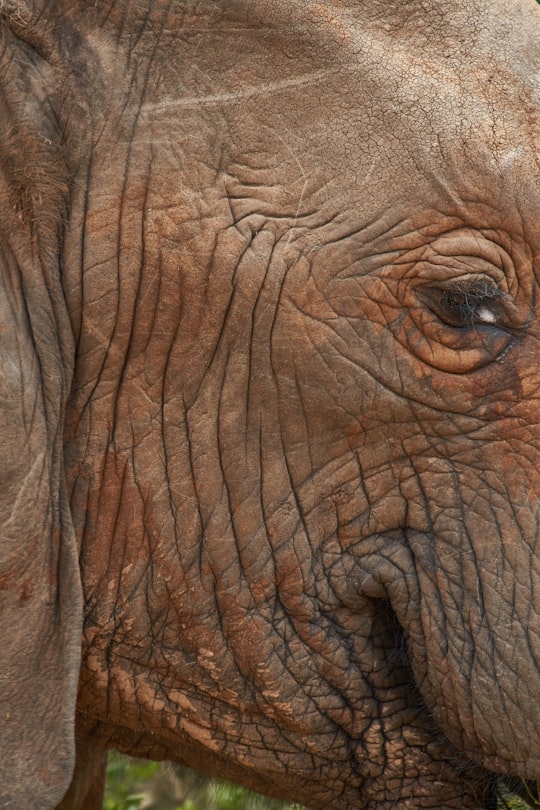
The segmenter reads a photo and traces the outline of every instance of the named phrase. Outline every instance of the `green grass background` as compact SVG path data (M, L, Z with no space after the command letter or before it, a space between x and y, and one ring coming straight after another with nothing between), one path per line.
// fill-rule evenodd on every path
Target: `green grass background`
M166 791L172 780L171 765L131 758L112 751L109 756L104 810L306 810L298 805L280 802L254 793L243 787L204 776L181 768L174 769L181 777L176 783L177 791ZM501 789L498 806L499 810L528 810L532 807L540 807L540 786L526 788L529 792L528 802L513 793ZM149 796L152 792L159 795Z

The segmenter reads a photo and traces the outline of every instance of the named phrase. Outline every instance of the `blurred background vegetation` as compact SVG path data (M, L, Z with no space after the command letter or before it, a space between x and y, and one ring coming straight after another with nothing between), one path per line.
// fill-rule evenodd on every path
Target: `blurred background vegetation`
M306 810L299 805L286 803L262 796L240 786L214 779L195 771L168 763L160 763L131 758L113 751L109 752L104 810Z
M110 751L107 772L107 783L104 810L307 810L299 805L280 802L252 792L245 788L212 778L192 770L167 763L157 763L128 757ZM540 808L540 784L530 783L517 783L515 789L519 795L501 787L498 805L499 810L528 810L532 807Z

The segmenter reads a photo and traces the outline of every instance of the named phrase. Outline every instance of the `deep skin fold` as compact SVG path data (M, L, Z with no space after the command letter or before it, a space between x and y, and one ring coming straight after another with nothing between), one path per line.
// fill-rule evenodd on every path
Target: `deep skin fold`
M31 5L0 3L4 17L0 77L5 126L0 148L2 277L8 303L3 334L21 334L18 343L4 342L5 414L16 414L4 431L13 484L0 498L2 526L18 521L17 552L36 559L35 569L10 568L11 534L3 528L7 605L1 630L10 641L9 703L22 718L1 775L4 805L54 808L65 793L74 764L74 724L78 747L75 777L61 810L98 807L104 747L194 765L315 808L473 808L493 806L493 773L539 776L538 704L538 336L535 271L538 266L538 10L532 2L318 4L289 2L171 3L38 1ZM454 307L432 293L451 282L487 294L459 325ZM17 500L33 462L43 457L44 494ZM17 416L18 374L38 406ZM40 666L40 635L54 639L47 667ZM28 663L10 654L19 645L34 652ZM31 645L24 636L39 616ZM75 703L82 626L79 696Z

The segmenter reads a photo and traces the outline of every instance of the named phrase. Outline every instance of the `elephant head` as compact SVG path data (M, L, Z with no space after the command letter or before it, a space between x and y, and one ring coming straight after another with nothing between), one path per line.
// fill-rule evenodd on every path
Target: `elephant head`
M99 807L89 783L96 766L89 751L111 747L148 757L173 759L313 807L343 810L492 807L496 775L540 776L540 331L538 290L540 246L540 11L534 0L335 0L325 3L291 0L0 0L0 190L1 432L4 457L1 496L0 795L6 806L54 808L68 790L78 745L75 777L61 808Z

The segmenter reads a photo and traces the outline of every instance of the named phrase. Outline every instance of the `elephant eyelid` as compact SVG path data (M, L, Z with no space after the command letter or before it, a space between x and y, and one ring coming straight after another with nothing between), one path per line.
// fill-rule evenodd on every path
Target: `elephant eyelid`
M455 281L450 283L423 288L421 296L441 321L450 326L461 328L469 328L477 325L494 326L507 324L507 304L509 297L493 284L487 281L476 280L471 282Z

